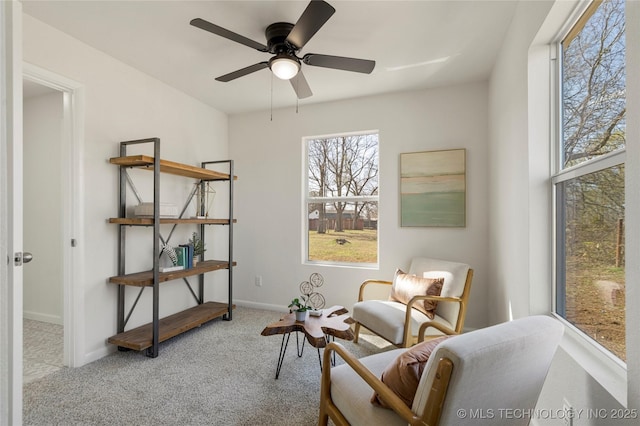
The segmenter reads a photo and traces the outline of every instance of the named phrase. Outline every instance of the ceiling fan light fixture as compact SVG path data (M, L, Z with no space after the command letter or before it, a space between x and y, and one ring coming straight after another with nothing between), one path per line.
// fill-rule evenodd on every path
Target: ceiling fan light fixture
M286 55L278 55L269 60L269 66L275 76L283 80L289 80L297 75L300 69L300 64L298 60Z
M228 82L264 69L269 67L273 75L283 80L289 80L299 100L313 95L301 68L303 61L306 66L318 67L370 74L375 66L375 61L348 57L308 53L301 57L297 56L311 38L322 28L335 12L335 8L323 0L310 0L306 8L294 24L287 22L275 22L267 26L265 30L266 45L253 40L200 18L196 18L190 21L191 25L226 39L266 54L272 55L269 60L262 61L215 78L216 81Z

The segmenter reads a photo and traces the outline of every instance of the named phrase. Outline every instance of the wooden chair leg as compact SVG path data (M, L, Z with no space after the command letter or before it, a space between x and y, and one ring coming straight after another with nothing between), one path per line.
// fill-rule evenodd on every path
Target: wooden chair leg
M403 340L400 345L397 345L398 347L403 348L409 348L414 345L413 344L413 337L411 333L411 326L409 313L407 313L407 317L405 323L405 328L404 333Z
M328 415L325 410L324 410L321 406L319 415L318 424L320 426L327 426L328 424Z
M357 345L358 341L360 328L360 323L358 322L355 323L354 332L354 343L356 343Z
M320 417L318 417L318 426L327 426L329 423L329 416L323 411L325 410L320 410Z

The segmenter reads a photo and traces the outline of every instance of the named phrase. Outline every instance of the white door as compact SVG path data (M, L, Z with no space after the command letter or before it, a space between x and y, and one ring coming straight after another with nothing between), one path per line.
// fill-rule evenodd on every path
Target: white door
M0 74L0 160L0 254L0 328L0 398L0 424L20 425L22 420L22 261L14 259L22 255L22 87L21 16L22 12L21 3L17 1L1 1L0 6Z

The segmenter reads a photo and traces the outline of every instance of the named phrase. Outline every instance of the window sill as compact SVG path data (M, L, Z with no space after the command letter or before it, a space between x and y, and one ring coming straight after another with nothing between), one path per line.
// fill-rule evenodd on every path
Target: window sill
M320 267L343 268L359 269L370 270L379 270L379 264L361 263L345 263L325 261L311 261L307 260L303 261L303 265L309 266Z
M626 367L622 361L618 359L614 359L610 354L597 346L597 344L591 342L590 338L560 317L556 317L565 324L565 332L562 340L560 344L561 348L570 356L594 379L624 407L627 407L627 372Z

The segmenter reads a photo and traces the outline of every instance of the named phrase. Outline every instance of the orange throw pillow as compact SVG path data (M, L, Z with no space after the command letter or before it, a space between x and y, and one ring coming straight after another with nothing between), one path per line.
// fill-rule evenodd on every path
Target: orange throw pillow
M382 374L381 379L409 408L411 408L419 382L427 362L431 354L438 344L446 339L455 336L444 336L417 344L401 354L390 364L386 368ZM371 403L385 408L390 408L378 394L375 392L371 399Z
M415 275L405 273L401 270L397 269L394 277L389 300L397 301L406 304L415 296L422 295L440 296L444 282L444 278L422 278ZM422 312L432 320L434 317L434 312L437 306L437 301L423 300L415 303L412 307Z

